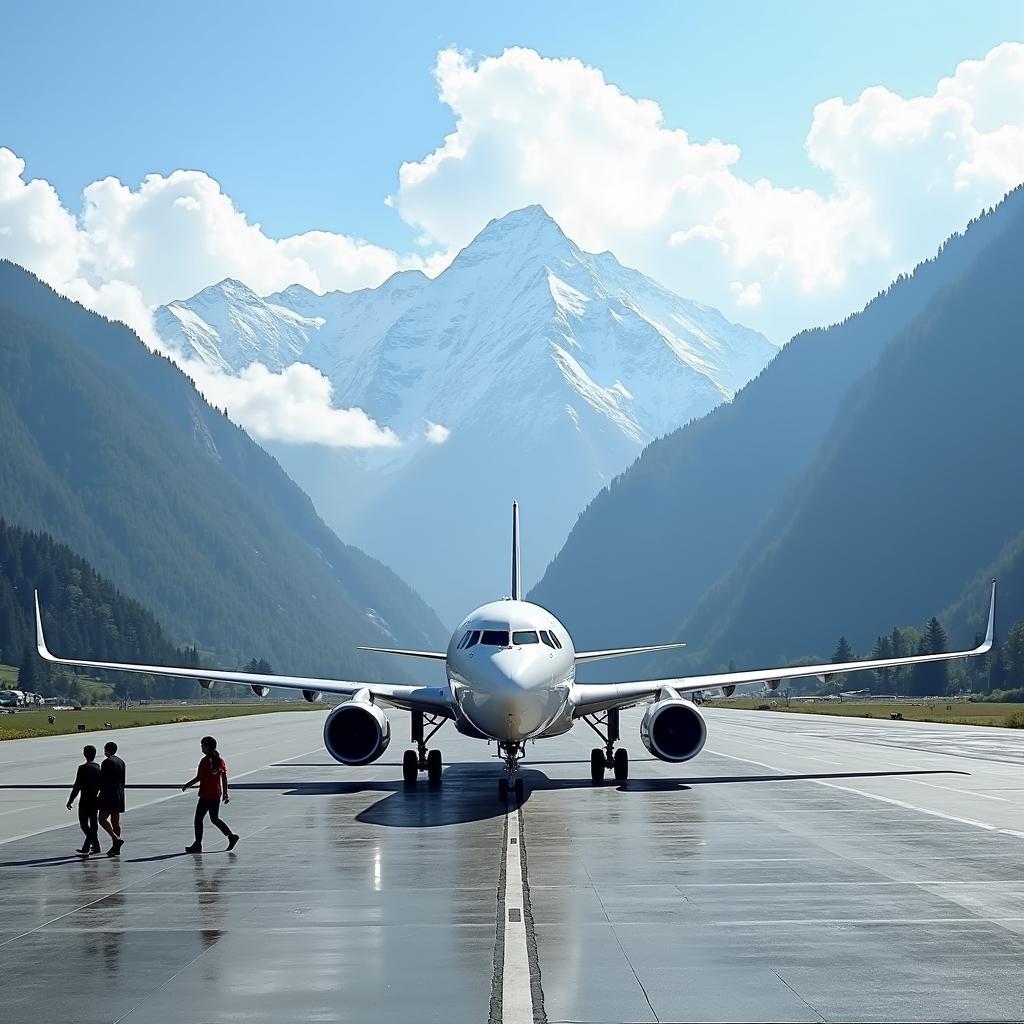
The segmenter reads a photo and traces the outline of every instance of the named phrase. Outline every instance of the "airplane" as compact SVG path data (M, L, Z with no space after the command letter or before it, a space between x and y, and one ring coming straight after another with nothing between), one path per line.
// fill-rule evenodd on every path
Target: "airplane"
M706 720L691 696L700 691L719 687L727 697L741 684L762 683L775 690L784 679L816 677L826 680L840 674L985 655L993 646L996 584L993 580L984 642L972 650L863 661L724 672L696 676L587 684L576 682L576 666L593 661L685 647L679 643L577 652L568 631L546 608L523 600L520 567L519 505L513 502L511 597L475 608L456 628L445 652L369 647L359 649L403 657L445 662L447 683L436 687L259 674L245 672L89 661L55 656L46 648L38 592L34 595L37 653L51 663L90 669L120 671L198 680L206 689L218 682L248 686L260 698L273 686L301 690L306 701L317 702L324 694L345 697L326 717L323 734L326 749L341 765L364 766L378 760L391 742L391 726L382 706L411 711L411 744L403 758L403 780L413 786L424 771L432 784L441 783L442 753L427 744L448 720L463 735L496 743L505 771L498 784L498 798L524 800L524 784L518 770L527 742L563 734L583 720L604 743L591 751L591 778L599 783L610 769L617 781L629 778L628 752L619 744L619 712L627 707L649 704L640 724L640 740L649 752L664 762L683 763L699 754L707 738Z

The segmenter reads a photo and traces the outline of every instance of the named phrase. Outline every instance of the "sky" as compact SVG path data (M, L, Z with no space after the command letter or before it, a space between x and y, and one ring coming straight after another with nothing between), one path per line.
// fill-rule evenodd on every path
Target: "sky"
M569 3L360 6L337 3L180 3L147 8L135 4L7 3L0 15L0 254L28 266L61 291L132 326L154 344L151 309L232 275L264 294L297 281L320 291L378 284L396 269L418 267L434 275L494 216L539 201L582 248L607 250L681 294L705 302L782 343L801 328L842 319L1024 178L1024 5L1018 3L870 2L842 7L817 3Z

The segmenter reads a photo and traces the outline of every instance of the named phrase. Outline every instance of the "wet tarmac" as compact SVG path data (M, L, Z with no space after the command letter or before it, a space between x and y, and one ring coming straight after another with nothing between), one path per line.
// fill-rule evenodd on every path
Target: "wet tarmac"
M442 785L406 789L399 781L405 719L394 714L394 743L379 763L360 770L336 765L319 746L323 717L315 712L217 722L220 746L237 780L225 817L243 839L230 855L217 833L201 857L186 855L194 796L175 791L193 770L200 724L118 731L131 783L122 857L81 860L70 853L82 838L64 803L81 741L78 737L0 743L0 956L4 965L0 1018L6 1024L36 1022L507 1021L911 1021L1022 1020L1024 1007L1024 735L1007 730L717 711L709 713L709 744L698 760L676 767L651 759L636 738L637 712L622 716L632 779L595 786L589 781L589 729L535 745L525 771L527 799L515 817L497 802L494 750L444 728L437 739L447 761Z

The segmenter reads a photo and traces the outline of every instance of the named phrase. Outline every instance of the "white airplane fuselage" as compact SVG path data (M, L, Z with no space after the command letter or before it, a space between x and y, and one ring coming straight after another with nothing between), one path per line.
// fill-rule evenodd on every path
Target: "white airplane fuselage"
M456 721L460 728L503 743L518 742L563 731L571 726L570 691L575 678L575 652L568 631L548 610L528 602L510 599L485 604L468 615L453 634L447 650L446 670L456 709L463 721Z

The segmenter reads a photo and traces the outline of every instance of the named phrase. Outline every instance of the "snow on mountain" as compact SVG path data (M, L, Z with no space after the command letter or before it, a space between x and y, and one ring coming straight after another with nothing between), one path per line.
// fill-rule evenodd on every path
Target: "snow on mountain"
M516 495L524 504L524 573L537 579L585 504L651 440L729 400L777 351L761 334L727 321L718 311L675 295L606 253L594 255L581 251L538 205L493 220L434 281L415 271L395 274L378 288L319 296L298 284L263 299L233 280L157 310L160 336L220 368L237 371L256 359L275 369L303 360L330 377L338 404L361 407L405 441L398 449L361 453L269 445L339 533L392 565L451 621L473 604L506 588L507 506ZM432 423L451 431L447 444L430 444L425 434Z

